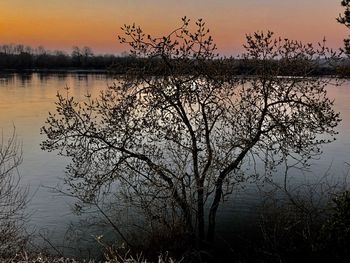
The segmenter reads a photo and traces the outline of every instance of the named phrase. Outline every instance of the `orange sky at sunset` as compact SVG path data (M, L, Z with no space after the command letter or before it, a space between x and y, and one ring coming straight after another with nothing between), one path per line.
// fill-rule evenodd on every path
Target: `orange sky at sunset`
M19 43L35 47L41 45L49 49L58 49L70 51L72 46L89 46L97 53L119 53L127 48L118 44L117 35L121 33L120 27L125 23L129 24L133 22L142 26L146 32L156 35L164 34L180 24L180 18L185 15L193 20L201 17L206 21L219 48L219 52L226 55L240 53L245 34L260 30L272 30L278 36L310 42L317 42L326 37L328 45L334 48L342 46L342 39L350 33L345 27L337 23L335 19L342 11L339 0L201 0L179 0L175 1L155 0L132 0L128 1L114 0L45 0L0 0L0 44Z

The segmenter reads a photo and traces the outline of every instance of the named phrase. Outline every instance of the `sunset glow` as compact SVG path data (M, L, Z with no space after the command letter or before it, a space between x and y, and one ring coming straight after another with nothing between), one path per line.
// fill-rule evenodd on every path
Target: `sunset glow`
M35 47L41 45L49 49L59 49L70 51L72 46L90 46L96 53L119 53L127 48L118 44L117 35L121 33L120 27L124 24L135 23L142 26L146 32L156 35L164 34L178 25L181 17L185 15L193 20L201 17L206 21L219 48L219 52L225 54L236 54L240 52L246 33L250 33L260 30L269 30L274 31L276 35L309 42L317 42L326 37L329 46L336 48L341 47L343 38L348 35L348 30L336 22L335 18L343 11L339 1L321 0L288 0L284 1L276 0L267 0L263 1L253 0L240 0L232 1L226 0L212 1L208 0L202 1L189 0L167 1L154 0L146 1L136 0L132 1L110 0L95 1L91 0L77 0L73 1L61 0L42 1L38 0L2 0L0 4L0 44L13 43L21 43Z

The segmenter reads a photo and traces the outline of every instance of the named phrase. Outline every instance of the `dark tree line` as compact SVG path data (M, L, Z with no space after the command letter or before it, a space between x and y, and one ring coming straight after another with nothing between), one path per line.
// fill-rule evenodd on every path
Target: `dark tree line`
M72 69L93 70L106 70L119 74L124 74L137 68L146 74L153 75L164 75L166 71L161 56L156 56L150 59L141 58L131 55L117 56L112 54L96 55L89 46L80 48L75 46L70 54L58 50L54 51L50 51L41 46L36 48L28 46L11 44L9 45L0 45L0 70L14 70L18 71L27 70L68 70ZM239 59L227 58L216 58L211 61L212 66L218 68L223 74L242 75L253 75L257 74L254 62L243 58ZM332 75L337 73L339 64L331 66L320 59L317 63L310 63L309 73L313 75ZM280 58L274 58L266 62L270 68L274 68L278 67L280 75L290 75L291 72L302 75L303 73L290 68L290 63L285 63L285 67L281 68ZM192 74L195 68L183 68L181 74ZM293 66L298 66L296 62Z
M113 67L117 69L120 68L125 68L125 65L130 64L133 58L126 56L119 57L112 54L97 55L88 47L73 47L71 54L68 54L62 51L49 51L42 47L33 48L29 46L9 44L10 45L0 45L0 70L28 70L39 69L43 70L48 69L48 70L63 69L97 69L104 70Z

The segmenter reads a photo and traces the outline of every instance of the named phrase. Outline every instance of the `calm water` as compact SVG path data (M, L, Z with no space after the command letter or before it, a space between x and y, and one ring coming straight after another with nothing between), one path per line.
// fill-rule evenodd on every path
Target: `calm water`
M49 237L52 242L58 246L67 240L66 232L69 223L77 223L79 218L71 212L70 206L74 201L66 196L55 194L48 188L61 184L64 177L64 168L68 161L54 153L43 152L40 148L40 142L44 139L39 130L43 126L49 111L54 112L57 91L63 92L66 86L71 87L71 94L78 98L83 98L87 91L94 95L114 81L105 75L67 74L51 74L47 75L37 74L20 75L16 74L1 74L0 79L0 127L5 135L10 134L15 126L18 137L23 144L23 162L19 170L24 185L30 184L31 198L28 210L32 215L28 224L29 228L44 236ZM350 82L345 82L340 86L331 86L327 88L329 97L335 99L335 110L340 112L343 120L338 128L339 134L335 142L324 147L324 153L319 160L314 161L309 174L299 175L298 180L303 180L307 178L315 178L323 175L325 170L329 169L329 174L337 178L341 177L348 171L349 167L345 162L350 162ZM259 197L252 188L247 187L243 193L235 196L225 205L226 209L222 212L223 216L219 219L220 223L218 227L219 232L226 230L226 226L232 224L233 220L238 221L247 214L254 212L252 204L258 202Z
M26 75L10 74L8 75L0 75L0 127L5 135L11 133L15 127L17 135L23 146L23 162L19 169L20 174L22 178L22 184L30 186L31 198L28 209L30 214L29 231L35 231L35 233L51 240L56 245L66 244L68 224L76 222L79 220L71 211L70 205L74 202L68 198L53 192L48 187L54 187L61 183L64 176L64 169L68 161L54 153L43 152L40 148L40 142L44 139L40 133L40 129L44 124L46 118L49 111L53 112L55 108L56 95L58 91L63 92L65 87L72 87L71 93L78 98L83 98L87 92L98 93L100 89L104 89L107 85L112 83L111 79L108 80L105 75L84 75L80 74L56 75L30 74ZM35 240L42 244L46 243L39 237Z

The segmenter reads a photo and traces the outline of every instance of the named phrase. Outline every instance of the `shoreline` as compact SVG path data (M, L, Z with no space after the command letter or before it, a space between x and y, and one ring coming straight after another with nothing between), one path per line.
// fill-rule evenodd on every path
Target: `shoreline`
M5 73L19 73L17 74L27 73L31 74L32 73L43 73L54 74L65 73L84 74L116 74L116 73L110 70L106 69L91 69L71 68L62 68L60 69L20 69L22 70L14 69L2 69L0 70L0 74Z

